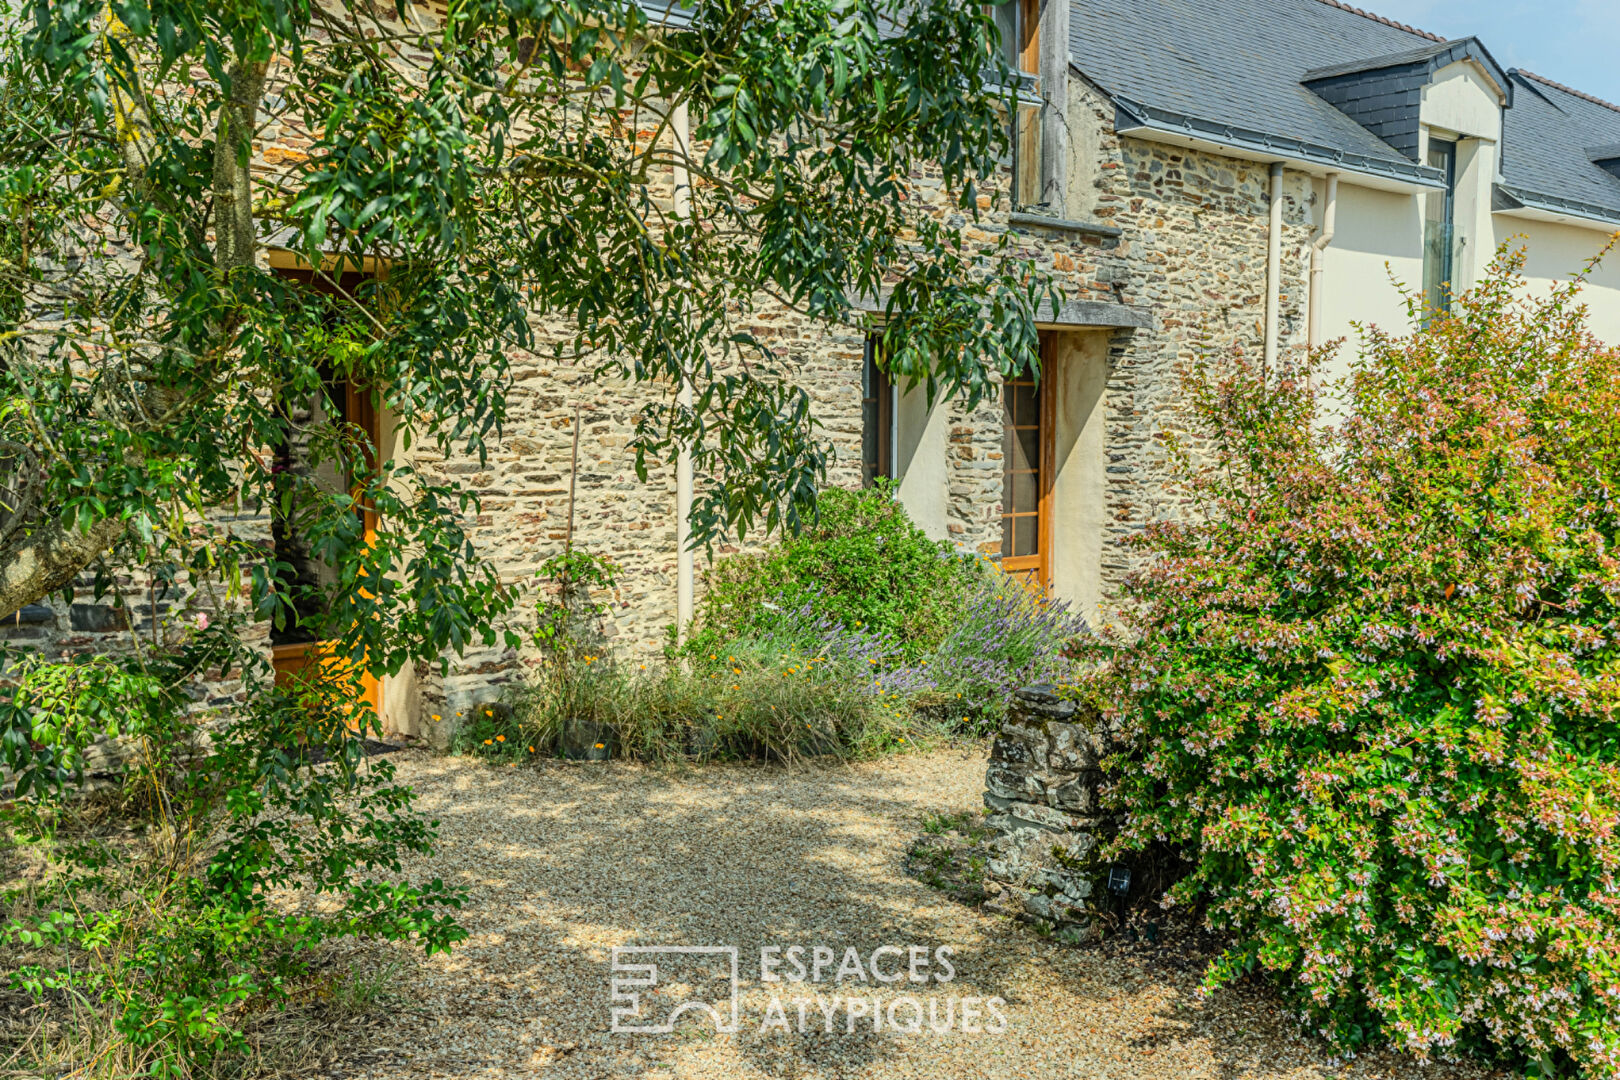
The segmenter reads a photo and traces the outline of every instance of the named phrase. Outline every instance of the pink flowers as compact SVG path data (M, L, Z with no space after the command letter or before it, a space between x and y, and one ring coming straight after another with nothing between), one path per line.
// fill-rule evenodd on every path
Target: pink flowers
M1241 358L1198 366L1186 392L1201 429L1184 441L1186 490L1200 513L1146 528L1140 545L1155 558L1129 582L1120 630L1104 632L1091 692L1108 702L1125 740L1112 787L1125 813L1117 849L1169 845L1193 867L1172 891L1178 901L1205 902L1211 924L1234 934L1233 950L1210 970L1212 984L1263 968L1346 1050L1379 1032L1418 1057L1479 1037L1529 1057L1567 1055L1582 1076L1620 1077L1620 1043L1611 994L1620 965L1620 747L1613 735L1620 713L1620 355L1587 334L1571 286L1528 300L1512 253L1481 286L1410 338L1369 332L1342 390L1340 420L1324 421L1312 364L1262 374Z

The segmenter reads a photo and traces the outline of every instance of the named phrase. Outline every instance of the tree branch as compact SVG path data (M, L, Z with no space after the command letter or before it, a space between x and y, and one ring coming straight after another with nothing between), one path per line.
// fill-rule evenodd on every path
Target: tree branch
M239 61L231 68L228 98L221 108L217 130L213 175L216 216L216 266L222 273L255 263L257 242L255 233L251 191L252 138L257 126L257 111L269 65L262 61Z
M99 555L111 548L123 533L127 523L118 516L95 521L88 531L54 522L38 526L0 555L0 612L9 613L46 598L69 583Z

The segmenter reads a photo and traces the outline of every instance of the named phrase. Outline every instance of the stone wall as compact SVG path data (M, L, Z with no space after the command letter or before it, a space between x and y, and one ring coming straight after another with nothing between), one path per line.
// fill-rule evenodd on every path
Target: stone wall
M1087 155L1070 169L1073 212L1123 230L1117 245L1095 271L1095 285L1114 300L1152 313L1152 329L1114 336L1106 399L1109 524L1103 546L1103 581L1106 592L1116 593L1139 559L1125 542L1149 522L1183 515L1190 505L1169 478L1164 433L1186 434L1191 424L1181 387L1185 371L1236 353L1258 358L1263 352L1269 188L1268 165L1117 135L1113 128L1114 108L1095 87L1073 74L1070 91L1070 122L1077 152ZM1284 175L1284 234L1281 253L1280 355L1298 354L1305 348L1309 248L1319 212L1308 176L1290 172Z
M1107 870L1095 865L1094 850L1111 825L1100 809L1101 760L1109 751L1113 733L1098 716L1059 696L1050 685L1018 690L992 749L984 797L991 832L986 863L987 906L1010 915L1084 933L1094 932L1091 906L1097 899Z
M911 178L921 203L987 245L1011 231L1016 251L1053 270L1068 298L1119 302L1150 312L1152 326L1111 338L1106 395L1106 524L1102 547L1103 591L1115 594L1136 559L1123 543L1148 521L1185 512L1185 504L1169 480L1161 433L1187 429L1179 378L1187 367L1236 350L1253 354L1262 348L1268 180L1264 165L1120 137L1112 131L1112 111L1100 94L1077 78L1070 96L1070 123L1077 133L1069 214L1118 227L1118 238L1084 230L1012 224L1003 206L973 223L963 221L933 176ZM633 656L655 653L675 615L674 467L655 468L645 484L636 478L629 443L636 414L658 388L595 380L584 367L514 352L508 424L488 462L436 456L418 445L411 462L430 478L466 484L484 500L471 536L511 584L529 582L540 562L561 549L567 530L571 432L576 409L582 421L573 539L621 566L616 595L596 598L612 608L612 645ZM825 327L783 307L761 304L746 327L777 350L791 376L810 393L816 418L835 455L828 481L851 487L859 481L863 331L858 325ZM948 401L943 519L952 542L961 550L992 554L1000 548L1001 404L992 398L970 411ZM442 676L424 666L398 699L415 703L391 721L406 730L425 730L416 714L448 716L496 696L523 672L524 657L503 649L472 649ZM101 652L128 646L123 618L92 597L86 578L70 604L56 604L49 622L12 631L53 649ZM1309 184L1293 176L1285 210L1283 329L1289 347L1302 345L1306 256L1312 228ZM267 167L306 153L305 134L272 126L258 151ZM152 617L144 582L130 580L124 593L133 631L149 630ZM206 693L207 700L226 704L238 688L223 683ZM174 596L172 619L185 613L188 599ZM264 521L242 521L241 527L264 531Z

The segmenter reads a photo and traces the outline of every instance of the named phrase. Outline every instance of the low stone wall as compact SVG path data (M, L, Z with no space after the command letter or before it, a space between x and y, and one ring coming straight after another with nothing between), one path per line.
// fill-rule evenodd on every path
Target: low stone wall
M1110 828L1109 818L1100 811L1101 760L1109 751L1113 733L1097 714L1060 697L1053 687L1042 685L1019 690L994 745L986 776L987 826L992 830L986 867L987 907L1029 920L1042 920L1057 928L1090 934L1096 931L1091 911L1094 895L1102 890L1107 868L1095 864L1092 851Z

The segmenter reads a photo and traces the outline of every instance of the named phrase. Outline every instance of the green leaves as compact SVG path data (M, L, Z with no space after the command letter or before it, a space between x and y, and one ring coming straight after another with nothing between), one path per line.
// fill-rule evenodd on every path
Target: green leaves
M1217 984L1264 965L1329 1038L1349 1049L1387 1040L1420 1057L1471 1047L1581 1075L1615 1076L1620 1037L1611 1003L1620 986L1615 874L1620 865L1620 741L1615 734L1620 525L1609 496L1620 476L1620 357L1587 333L1571 286L1530 297L1521 276L1523 252L1502 252L1486 281L1408 339L1370 331L1344 384L1322 390L1313 362L1266 376L1241 360L1210 362L1188 385L1206 442L1185 475L1201 517L1153 529L1146 541L1158 560L1132 581L1123 631L1098 657L1114 662L1097 680L1128 732L1131 748L1116 761L1125 849L1170 842L1193 868L1173 891L1237 941L1208 975ZM1319 416L1320 394L1342 394L1338 418Z
M0 723L6 768L19 778L14 798L0 811L0 825L38 848L49 869L24 892L7 897L15 914L0 929L0 941L15 947L18 967L3 973L13 985L46 1001L71 998L80 1024L96 1012L118 1040L92 1051L127 1065L130 1075L186 1075L222 1067L250 1049L242 1030L254 1011L278 1004L312 978L313 949L327 939L360 936L412 941L431 954L466 936L453 920L465 894L437 879L417 885L399 878L405 856L427 854L435 837L433 825L412 812L409 789L398 785L388 762L367 760L362 739L376 718L355 713L351 670L317 663L293 685L276 685L264 659L240 639L241 626L198 626L187 641L145 654L54 663L29 655L7 658L19 681L4 695ZM127 828L108 830L99 817L89 829L60 785L90 740L122 736L126 753L103 766L119 784ZM244 704L222 718L188 714L184 686L209 669L241 674ZM282 904L289 890L324 898L314 905Z

